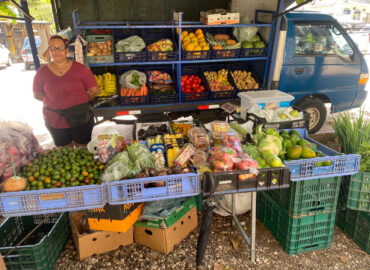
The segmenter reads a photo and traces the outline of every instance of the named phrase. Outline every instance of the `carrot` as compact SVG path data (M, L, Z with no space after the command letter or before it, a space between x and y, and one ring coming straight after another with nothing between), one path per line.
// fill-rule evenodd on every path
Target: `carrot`
M147 85L142 86L144 87L143 91L144 89L143 94L145 97L148 93L148 90L146 86Z
M144 96L144 85L140 88L139 95L140 96Z
M132 94L132 89L128 88L127 91L127 96L131 96Z

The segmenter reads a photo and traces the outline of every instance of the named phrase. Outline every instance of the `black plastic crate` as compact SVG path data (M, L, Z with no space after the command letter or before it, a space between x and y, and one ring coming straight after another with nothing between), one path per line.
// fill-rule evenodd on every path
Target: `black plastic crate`
M230 72L229 71L227 77L230 84L234 89L233 90L221 91L213 91L211 90L208 82L204 74L204 72L209 71L213 71L217 72L222 69L226 69L227 71L227 66L218 65L216 66L205 66L201 69L202 71L202 75L204 79L206 86L207 91L208 89L209 96L208 96L210 100L229 99L233 99L236 95L236 90L233 84Z
M267 122L265 118L263 118L259 117L252 113L247 112L246 116L246 120L249 121L249 120L253 122L254 123L254 127L258 126L259 124L263 124L264 128L285 129L305 128L309 128L310 116L309 112L303 111L304 118L302 119L278 122ZM302 112L302 109L293 106L292 108L298 111L298 112Z
M234 58L238 58L240 53L240 48L234 49L228 49L216 50L212 48L214 47L210 45L211 49L211 58L214 59ZM238 43L238 41L236 37L232 34L232 28L208 28L205 32L205 37L207 32L208 33L212 35L221 34L225 34L229 35L230 38L234 40Z
M136 70L144 73L145 75L145 69L141 68L126 68L122 69L118 69L116 74L117 78L117 88L119 93L120 103L121 105L126 106L131 105L135 106L136 105L140 105L149 104L150 102L150 89L149 85L148 78L147 79L146 85L148 93L146 96L122 96L121 93L120 76L124 73L131 70Z
M211 177L207 177L207 174L205 173L202 174L203 192L208 193L211 191L212 182L211 184L212 178L213 178L214 193L220 192L231 191L237 191L238 183L238 177L235 171L227 171L229 172L225 172L211 173ZM249 171L245 171L248 172L249 174Z
M257 191L275 189L289 188L290 184L290 172L288 168L281 167L277 168L267 168L259 169L259 174L256 176L251 176L251 178L248 178L248 175L238 173L238 190L247 189L252 191L257 190Z
M115 46L118 41L125 39L131 36L136 35L140 37L145 41L143 31L138 29L114 29L113 34L114 32L114 38L115 42L114 47L114 56L115 62L142 62L146 61L146 43L144 49L144 50L140 52L116 52L116 46Z
M260 57L266 57L267 55L268 48L268 44L262 39L260 35L257 35L261 38L259 39L265 43L265 47L263 48L241 48L240 51L240 58Z
M238 93L240 92L253 91L264 89L262 87L261 79L260 78L251 66L243 64L231 64L226 66L229 71L232 79L232 83ZM251 72L251 76L255 79L256 83L258 83L258 87L254 87L249 89L241 88L240 88L237 86L233 76L232 76L231 72L235 72L236 71L242 71Z
M199 66L183 66L182 69L182 76L187 75L194 75L198 76L202 80L202 84L205 88L205 91L201 93L187 93L181 92L181 101L184 102L191 102L204 101L208 99L208 92L204 76L202 76L202 74L201 70Z
M177 61L178 59L178 50L177 45L174 38L173 31L170 29L147 29L149 30L144 30L144 34L146 46L147 54L147 60L150 61ZM173 51L154 52L147 49L148 45L152 44L162 39L168 39L172 41L173 45L174 46Z
M178 96L179 92L176 81L176 74L170 66L166 67L157 67L147 68L146 71L146 75L148 79L148 83L150 90L151 103L154 104L176 103L178 102ZM175 89L176 93L174 94L154 94L152 87L150 87L149 77L149 73L147 73L151 71L159 71L163 73L168 73L171 77L173 81L173 85Z
M184 60L199 60L210 59L211 57L211 49L207 50L191 51L186 51L185 48L182 48L181 53L181 59ZM183 28L183 31L187 31L189 34L190 32L195 33L196 29L192 28ZM178 35L176 35L176 40L177 46L181 46L181 44L178 44ZM206 40L205 42L210 46L208 42ZM205 32L202 33L205 34Z

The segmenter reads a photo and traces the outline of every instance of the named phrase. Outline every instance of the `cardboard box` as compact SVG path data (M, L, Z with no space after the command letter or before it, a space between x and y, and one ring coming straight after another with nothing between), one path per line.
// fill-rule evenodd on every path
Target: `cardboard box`
M188 236L190 232L194 230L197 226L197 214L196 207L193 207L191 210L178 220L175 224L168 228L163 229L161 228L154 228L138 225L137 227L135 224L135 242L146 246L163 253L166 254L170 253L174 248L179 243Z
M168 228L174 224L182 217L197 205L194 197L190 197L187 201L183 202L176 210L166 217L155 219L145 220L144 218L143 220L139 219L135 224L135 226L143 226L151 228Z
M138 219L142 213L144 203L137 203L133 204L115 205L106 205L102 208L98 208L92 209L87 211L88 221L91 230L96 230L116 232L125 232L131 228Z
M207 25L228 24L238 24L240 21L240 14L237 12L227 12L226 10L220 9L216 9L212 10L206 11L201 11L200 14L200 21Z
M7 269L4 261L2 258L1 252L0 254L0 270L6 270Z
M100 254L111 251L117 249L121 246L125 246L130 245L134 243L133 234L133 227L129 228L126 233L114 232L95 232L88 234L81 234L81 225L80 220L84 214L85 216L87 212L78 212L70 215L70 220L72 232L73 239L79 255L79 259L82 260L91 256L94 254Z

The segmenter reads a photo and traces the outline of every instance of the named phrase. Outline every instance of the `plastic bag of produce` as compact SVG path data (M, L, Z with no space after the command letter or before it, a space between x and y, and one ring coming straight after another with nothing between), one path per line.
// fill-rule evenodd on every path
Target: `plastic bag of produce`
M151 153L147 147L142 144L138 142L134 142L127 146L127 150L130 158L133 163L140 169L140 171L145 168L155 168L155 162L153 157Z
M237 156L237 154L234 149L226 147L221 147L217 148L212 148L211 153L210 162L215 172L232 171L234 167L234 160Z
M119 136L118 134L102 134L98 136L98 143L96 153L98 156L98 160L102 163L104 164L108 162L116 155L122 150L125 145L125 141L123 136Z
M142 215L140 217L141 220L146 219L153 219L163 217L165 217L169 215L173 212L180 206L182 202L186 201L186 198L180 198L176 199L171 199L154 201L145 203L144 206Z
M140 52L145 48L145 44L144 40L140 37L136 35L134 35L122 40L121 40L116 43L116 52Z
M239 42L250 41L256 35L258 31L258 27L237 27L233 28L233 33ZM252 24L252 22L249 18L248 16L245 16L240 18L240 23L243 24Z
M140 171L131 161L130 159L127 151L123 151L115 156L107 165L107 167L102 175L102 180L108 182L117 181L122 179L123 178L129 178L139 173Z
M131 70L122 74L119 79L120 85L126 88L133 89L140 89L146 82L147 81L145 73L135 70Z
M169 39L162 39L158 41L151 44L147 46L148 51L157 51L161 52L168 51L172 51L174 50L174 46L172 41Z
M188 132L189 141L198 149L203 151L208 152L209 150L210 145L210 141L207 133L204 128L198 127L192 127Z
M37 140L33 134L32 130L27 124L18 122L0 122L0 178L7 178L13 175L13 171L11 157L12 154L16 173L18 173L19 169L33 159L34 155L42 151L42 149L39 145Z

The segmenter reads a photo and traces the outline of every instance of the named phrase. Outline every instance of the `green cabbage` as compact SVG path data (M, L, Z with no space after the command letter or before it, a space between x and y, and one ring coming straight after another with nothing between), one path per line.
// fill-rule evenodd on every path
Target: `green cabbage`
M267 135L264 137L259 141L258 148L261 153L266 150L270 150L273 154L278 155L279 155L280 151L282 151L282 142L280 138L276 136L272 135Z

